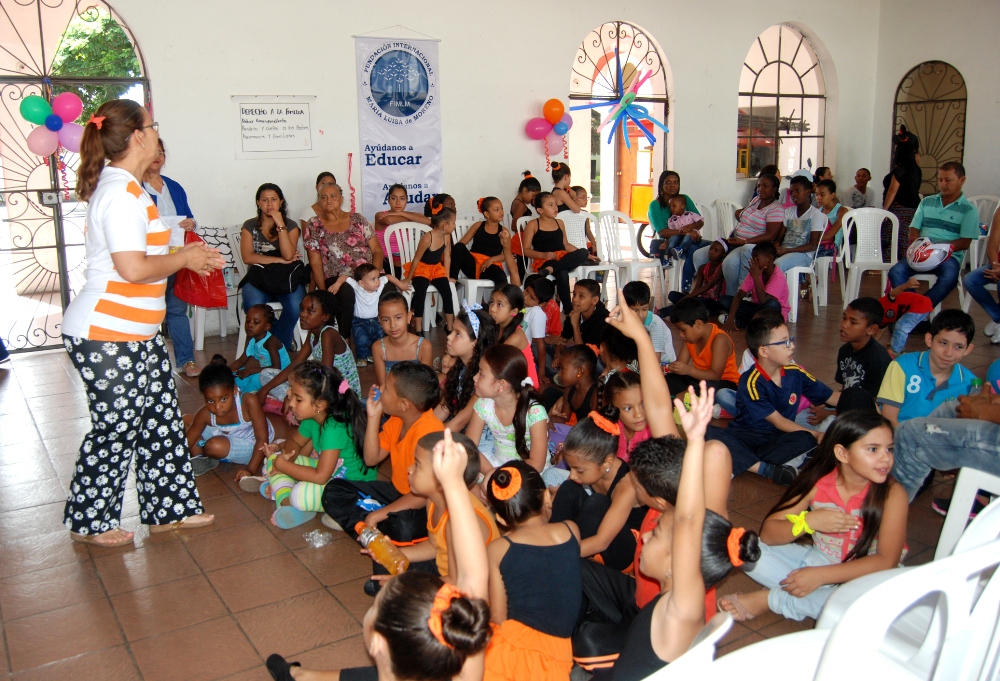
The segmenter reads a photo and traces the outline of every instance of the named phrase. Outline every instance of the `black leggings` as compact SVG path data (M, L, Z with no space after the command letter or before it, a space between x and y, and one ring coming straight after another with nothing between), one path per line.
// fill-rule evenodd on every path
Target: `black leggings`
M493 281L495 291L508 282L507 274L500 265L495 263L483 268L479 276L476 275L476 262L465 244L457 243L452 246L451 255L451 269L450 276L456 279L461 275L469 279L483 279Z
M445 277L440 277L430 280L424 277L416 276L411 279L412 293L411 307L414 317L423 317L427 290L430 284L434 286L441 298L443 314L453 314L454 308L449 279Z
M581 539L586 539L596 534L604 517L612 503L608 496L595 492L588 495L584 487L568 479L560 485L553 502L550 522L554 523L569 520L576 522L580 529ZM606 549L600 553L605 565L619 571L627 568L633 563L637 544L635 536L626 523Z
M568 315L572 310L572 300L569 285L569 277L571 272L584 264L588 260L590 253L585 249L579 248L564 255L561 259L545 261L542 266L550 268L556 280L556 287L564 312Z

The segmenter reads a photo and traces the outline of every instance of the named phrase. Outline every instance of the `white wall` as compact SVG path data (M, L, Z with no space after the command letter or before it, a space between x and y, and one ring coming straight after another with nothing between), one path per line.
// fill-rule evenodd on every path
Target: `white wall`
M965 192L968 196L981 194L1000 195L1000 174L996 169L1000 151L998 132L998 107L1000 103L1000 33L1000 4L995 0L965 0L944 4L927 0L882 0L882 19L879 30L872 146L872 173L878 184L889 168L892 119L896 89L905 74L922 62L936 60L948 62L963 74L968 92L964 163L967 174Z
M843 0L831 5L783 1L710 0L704 3L577 0L571 6L515 0L502 3L444 1L419 3L391 0L361 3L306 1L221 0L151 3L140 0L113 0L113 5L133 30L145 57L153 93L154 111L169 151L166 173L186 186L195 215L206 225L234 224L254 215L253 192L265 180L280 183L295 213L313 199L312 181L320 170L332 170L346 189L346 154L355 152L354 185L360 187L354 45L351 36L397 22L440 39L445 190L458 199L460 212L472 212L476 197L492 193L509 202L525 167L542 177L545 163L539 145L524 138L523 125L549 96L566 97L575 48L591 29L615 18L632 22L649 32L662 47L673 77L673 166L682 174L684 191L706 204L719 197L743 198L751 183L735 180L735 135L738 80L743 59L757 34L774 23L792 22L812 38L820 54L829 55L827 82L837 85L829 108L827 162L839 177L851 177L856 167L871 163L876 64L884 61L877 50L879 6L866 0ZM235 161L231 94L253 95L317 95L321 158ZM569 158L570 167L588 160Z

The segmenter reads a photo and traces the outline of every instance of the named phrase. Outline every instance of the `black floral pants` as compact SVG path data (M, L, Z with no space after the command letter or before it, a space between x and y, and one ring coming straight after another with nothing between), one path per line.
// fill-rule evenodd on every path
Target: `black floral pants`
M74 533L97 534L119 527L123 500L130 467L135 460L140 517L142 524L167 524L204 512L195 483L168 352L161 335L147 341L109 342L64 337L64 344L86 386L91 414L91 429L82 443L64 514L64 522Z

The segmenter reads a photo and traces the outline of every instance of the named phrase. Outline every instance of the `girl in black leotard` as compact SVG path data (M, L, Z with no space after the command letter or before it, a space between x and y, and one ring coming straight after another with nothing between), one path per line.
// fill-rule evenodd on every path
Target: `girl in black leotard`
M580 212L581 208L576 199L575 192L570 192L571 182L571 173L568 165L560 162L552 162L551 167L552 177L554 186L553 187L552 194L556 200L559 213L568 210L575 213Z
M535 260L532 269L543 275L554 275L556 279L556 288L565 313L569 314L572 309L572 304L569 285L569 274L589 260L591 256L586 249L579 249L569 243L564 222L556 217L559 211L555 197L551 193L543 192L535 197L535 206L540 216L526 224L523 235L524 255Z
M486 219L472 225L459 242L453 244L450 277L457 278L461 274L470 279L486 279L494 281L494 291L508 283L507 273L503 270L505 264L515 284L520 286L520 277L513 258L510 232L502 224L504 209L502 202L495 197L484 197L477 202L477 207Z
M451 236L456 224L456 215L454 209L442 208L431 217L431 230L419 239L413 261L408 265L406 278L410 281L413 291L411 307L414 317L415 328L419 331L422 327L422 319L428 285L433 285L441 298L445 321L449 332L454 318L450 283L455 280L448 277L451 264Z
M563 456L570 469L570 478L560 486L553 502L552 522L572 519L579 525L582 539L580 555L584 558L600 554L604 564L617 570L625 570L633 563L636 549L635 531L639 530L647 509L637 501L635 486L629 472L628 464L617 457L620 430L618 424L610 421L594 410L569 432L564 444ZM583 486L589 486L593 493L589 495Z

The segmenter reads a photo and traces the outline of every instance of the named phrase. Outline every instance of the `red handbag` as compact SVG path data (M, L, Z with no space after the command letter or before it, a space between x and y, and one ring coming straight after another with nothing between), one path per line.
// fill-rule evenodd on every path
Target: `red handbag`
M219 308L228 306L228 297L222 270L215 270L206 276L202 276L187 268L181 270L175 275L174 294L181 300L191 305L204 308ZM186 231L185 236L185 244L203 242L202 238L193 231Z

